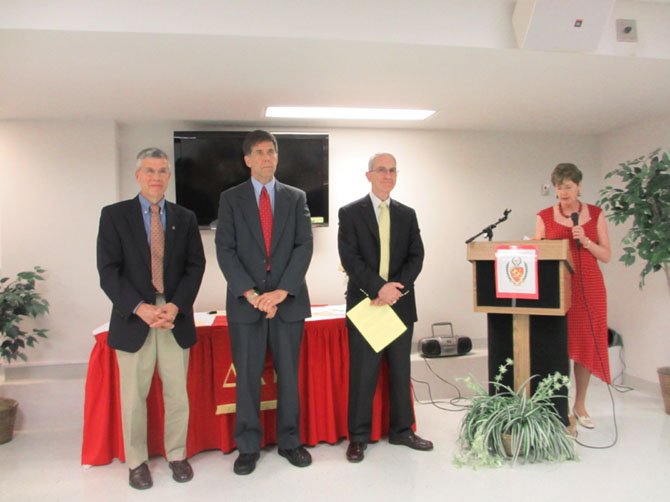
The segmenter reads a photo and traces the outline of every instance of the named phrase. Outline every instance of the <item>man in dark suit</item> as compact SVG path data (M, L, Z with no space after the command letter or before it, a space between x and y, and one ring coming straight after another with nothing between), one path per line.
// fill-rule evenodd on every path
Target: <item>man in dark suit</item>
M277 376L277 431L279 454L285 457L294 465L301 467L311 464L311 456L300 442L298 380L299 358L305 318L311 315L309 298L305 278L313 248L310 216L304 192L279 182L274 177L278 161L277 142L273 135L265 131L257 130L249 133L243 143L244 160L251 173L251 179L221 193L215 241L219 265L227 281L227 297L226 304L233 361L236 373L236 414L235 439L239 453L234 465L234 472L241 475L252 473L255 468L261 445L260 401L261 379L266 356L266 346L270 347Z
M193 306L205 268L205 257L195 216L192 212L165 200L164 196L170 179L170 167L167 155L159 149L147 148L138 153L135 175L140 188L139 196L102 208L97 245L97 262L101 287L113 303L108 339L109 345L117 351L125 455L129 470L129 483L135 489L147 489L153 485L148 465L146 400L156 365L162 382L165 411L165 429L164 442L167 459L175 481L186 482L193 478L193 471L186 457L186 442L189 414L189 405L186 382L190 347L196 342Z
M379 152L370 159L366 176L371 185L370 194L341 208L339 212L338 248L342 265L348 276L346 306L348 311L368 296L373 306L390 305L407 327L406 331L379 353L375 352L348 318L350 366L348 425L350 441L346 455L350 462L360 462L369 441L372 421L372 406L381 358L385 354L389 368L390 410L389 442L424 451L433 449L432 443L417 436L412 429L414 419L410 385L410 358L413 324L417 319L414 289L414 283L422 268L424 250L415 210L389 198L395 186L398 172L394 155Z

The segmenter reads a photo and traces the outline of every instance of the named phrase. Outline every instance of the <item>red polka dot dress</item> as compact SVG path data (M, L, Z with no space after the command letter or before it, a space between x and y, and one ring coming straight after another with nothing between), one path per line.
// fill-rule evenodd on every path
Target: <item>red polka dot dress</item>
M611 383L607 347L607 300L603 276L596 258L586 248L577 249L576 242L572 237L571 225L562 225L554 220L553 206L538 212L545 224L545 239L569 239L570 247L575 273L571 274L572 280L572 298L571 307L567 313L568 333L568 350L570 358L588 369L591 373L607 383ZM593 242L598 243L597 221L602 211L599 207L588 204L590 220L583 225L586 236Z

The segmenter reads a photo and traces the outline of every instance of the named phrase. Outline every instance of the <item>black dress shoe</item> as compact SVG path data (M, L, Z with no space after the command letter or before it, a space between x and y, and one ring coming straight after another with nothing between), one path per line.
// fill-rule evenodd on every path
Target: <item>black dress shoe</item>
M150 472L147 463L143 463L135 469L129 469L129 482L130 486L136 489L141 490L151 488L153 484Z
M234 463L234 472L239 475L244 475L249 474L255 470L256 463L260 456L261 455L257 452L253 453L240 453L238 457Z
M312 463L312 459L310 453L302 446L292 449L279 449L278 451L281 456L287 458L292 465L299 467L304 467L308 466Z
M394 437L390 437L389 440L390 443L396 445L403 445L416 450L423 451L429 451L433 449L433 443L430 441L421 438L417 435L410 431L408 435Z
M182 460L169 462L169 466L173 473L173 479L176 481L181 483L190 481L193 478L194 474L191 466L187 459Z
M356 463L362 461L364 458L364 451L367 447L367 443L361 442L353 441L349 443L346 453L346 457L348 461Z

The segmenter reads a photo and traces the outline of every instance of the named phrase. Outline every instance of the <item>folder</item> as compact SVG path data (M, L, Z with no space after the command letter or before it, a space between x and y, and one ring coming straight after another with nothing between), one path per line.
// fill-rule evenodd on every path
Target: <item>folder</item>
M374 350L379 352L401 335L407 328L395 312L389 305L373 306L369 298L365 298L349 311L346 315L359 331Z

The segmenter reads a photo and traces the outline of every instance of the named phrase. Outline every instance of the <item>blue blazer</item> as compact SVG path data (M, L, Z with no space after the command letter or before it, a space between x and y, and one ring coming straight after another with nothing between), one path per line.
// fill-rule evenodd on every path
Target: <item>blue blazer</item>
M113 304L109 330L108 343L112 348L134 353L143 346L150 328L133 310L141 301L154 305L156 295L151 280L151 264L150 251L138 197L102 208L97 243L97 265L101 286ZM180 309L172 331L179 345L183 348L191 347L196 341L195 326L193 318L193 304L197 295L205 269L205 258L201 238L194 213L180 206L166 201L166 222L164 268L164 293L166 301L173 303Z

